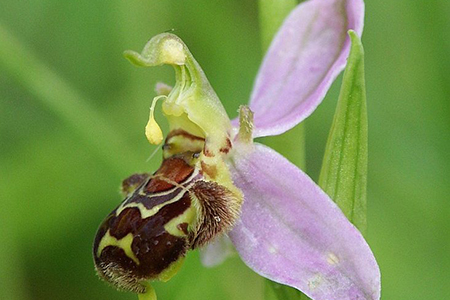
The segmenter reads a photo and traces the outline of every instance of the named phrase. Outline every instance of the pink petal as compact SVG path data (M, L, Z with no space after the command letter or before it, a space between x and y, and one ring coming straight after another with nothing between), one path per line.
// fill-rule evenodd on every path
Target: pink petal
M235 183L244 193L245 198L240 220L229 235L243 261L257 273L274 281L294 287L316 300L380 299L380 272L372 252L361 234L347 219L336 205L310 178L299 169L273 150L261 145L256 145L253 152L235 157L232 164L233 179Z
M362 0L311 0L301 4L288 16L270 47L258 74L251 98L250 107L255 117L255 126L254 137L280 134L290 129L310 115L322 101L332 83L345 67L350 45L350 41L347 33L351 28L361 35L363 26L364 10L364 4Z

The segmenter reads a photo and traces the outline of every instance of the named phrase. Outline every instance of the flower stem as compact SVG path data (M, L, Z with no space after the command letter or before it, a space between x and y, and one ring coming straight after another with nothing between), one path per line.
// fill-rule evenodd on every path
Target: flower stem
M90 105L91 101L82 95L47 65L36 57L32 51L3 26L0 23L0 66L33 94L36 100L40 100L41 104L50 110L62 120L83 140L87 143L94 152L115 172L122 174L132 162L138 163L138 158L132 156L134 152L120 137L117 132L105 118Z

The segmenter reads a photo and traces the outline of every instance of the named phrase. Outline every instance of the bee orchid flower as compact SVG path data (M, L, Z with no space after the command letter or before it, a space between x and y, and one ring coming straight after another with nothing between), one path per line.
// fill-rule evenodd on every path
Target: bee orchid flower
M167 281L177 272L188 250L199 248L203 250L206 264L214 264L222 260L226 250L220 247L220 238L228 235L243 261L257 273L274 281L294 287L315 300L380 299L380 275L377 263L368 245L360 233L348 220L332 200L302 171L272 149L254 142L254 138L280 134L290 129L310 115L321 102L333 81L345 67L350 45L347 30L353 30L358 34L362 34L364 7L362 0L312 0L301 4L288 16L269 49L259 71L249 105L240 107L240 119L231 121L201 68L182 40L170 32L157 35L148 42L141 53L126 50L125 55L130 61L139 66L171 65L175 68L176 82L172 89L154 98L145 132L150 144L163 144L163 163L154 174L145 173L133 175L123 182L122 189L125 200L102 222L94 242L94 259L98 275L118 288L139 293L143 299L155 299L154 291L148 283L153 280ZM156 101L162 101L162 110L169 123L169 132L165 138L154 118Z

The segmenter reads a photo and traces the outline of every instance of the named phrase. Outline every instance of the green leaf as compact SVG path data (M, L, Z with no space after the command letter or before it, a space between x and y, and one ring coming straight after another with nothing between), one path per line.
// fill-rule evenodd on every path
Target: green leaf
M368 132L366 98L364 71L363 47L359 38L355 32L349 31L352 44L337 106L326 148L319 180L319 184L324 190L338 205L347 217L363 234L366 228L366 195L368 152Z

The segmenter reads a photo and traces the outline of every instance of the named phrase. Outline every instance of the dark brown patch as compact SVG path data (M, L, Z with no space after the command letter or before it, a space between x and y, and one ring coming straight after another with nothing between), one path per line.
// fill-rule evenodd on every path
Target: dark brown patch
M203 149L203 152L206 157L212 157L215 155L207 148L207 144L206 143Z
M226 154L231 150L232 146L231 140L228 137L226 140L226 146L225 146L220 149L220 153L221 152Z
M178 229L187 235L188 235L188 223L180 223L182 224L178 224L177 227Z
M168 267L173 262L185 254L187 245L187 238L173 236L166 231L164 227L169 221L185 212L190 207L191 203L190 196L186 193L183 198L178 201L165 206L155 215L144 220L138 231L134 232L135 238L132 244L132 249L140 263L137 273L148 278L155 277Z
M204 173L208 175L211 179L215 179L217 175L217 169L215 165L209 165L205 163L202 160L201 164L201 168Z
M171 157L163 160L161 167L155 172L154 177L149 182L145 188L145 191L149 193L160 192L165 191L169 189L174 187L174 185L166 181L172 181L177 183L181 183L191 175L195 168L191 166L182 158L178 157Z
M193 249L204 245L210 241L216 236L222 232L226 232L231 229L239 215L240 209L240 201L230 190L214 182L201 181L197 181L191 190L191 191L199 201L201 209L200 218L192 245Z
M110 222L109 227L110 231L110 235L118 239L121 239L131 232L133 233L137 231L142 222L141 215L139 209L135 207L131 207L133 208L128 208L124 209L121 213Z

